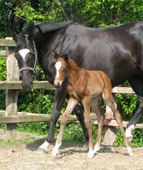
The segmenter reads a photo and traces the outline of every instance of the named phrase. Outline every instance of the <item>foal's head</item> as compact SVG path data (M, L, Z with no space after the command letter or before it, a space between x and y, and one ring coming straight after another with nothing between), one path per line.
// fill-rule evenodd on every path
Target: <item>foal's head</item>
M55 59L56 59L55 68L55 76L54 83L55 87L60 87L68 75L69 71L69 67L68 58L69 58L67 54L61 56L55 52L53 51L52 53Z

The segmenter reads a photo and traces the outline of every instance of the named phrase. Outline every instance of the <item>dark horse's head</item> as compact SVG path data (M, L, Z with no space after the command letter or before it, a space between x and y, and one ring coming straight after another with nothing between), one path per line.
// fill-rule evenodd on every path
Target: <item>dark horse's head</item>
M32 23L28 24L23 30L23 32L20 37L21 38L13 38L17 41L16 42L15 56L18 61L18 63L21 75L22 75L22 85L25 91L26 90L30 90L32 88L33 80L33 74L35 71L36 64L37 60L37 52L35 43L33 35L34 24Z

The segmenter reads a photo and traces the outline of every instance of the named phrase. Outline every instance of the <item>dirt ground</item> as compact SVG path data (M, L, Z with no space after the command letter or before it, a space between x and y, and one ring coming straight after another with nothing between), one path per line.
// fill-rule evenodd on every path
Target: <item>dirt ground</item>
M74 144L64 143L61 147L59 155L55 159L51 155L51 151L54 145L51 145L48 153L41 152L38 148L40 144L44 141L43 137L38 137L30 134L22 133L17 133L17 139L27 139L34 138L35 142L28 144L20 144L8 145L8 146L3 144L3 136L0 131L0 170L143 170L143 147L133 147L134 155L133 157L127 156L127 152L125 147L102 147L101 149L93 158L89 159L87 157L87 152L82 152L82 146Z

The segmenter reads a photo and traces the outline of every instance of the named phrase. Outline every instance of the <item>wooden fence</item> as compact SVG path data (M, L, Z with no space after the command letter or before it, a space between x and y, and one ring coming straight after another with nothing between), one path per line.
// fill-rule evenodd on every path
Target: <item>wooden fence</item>
M6 90L6 110L0 110L0 123L5 124L5 129L4 136L5 140L14 140L16 131L16 123L31 122L35 122L50 121L52 115L46 114L29 113L23 112L17 112L18 90L22 90L21 81L19 81L19 71L17 63L17 61L14 56L15 42L10 38L6 38L8 39L0 39L0 47L6 47L6 50L1 50L0 52L0 56L6 56L7 58L6 62L7 76L7 80L5 81L0 81L0 90ZM112 145L114 141L116 134L118 125L114 119L112 112L107 109L109 108L106 108L106 118L104 132L104 139L103 144ZM33 89L47 89L54 90L55 88L47 81L38 81L33 83ZM129 93L134 94L133 90L131 88L125 87L117 87L113 88L113 93ZM93 124L97 124L96 116L95 114L91 114L91 116ZM72 115L69 117L69 121L77 121L77 120L76 116ZM143 128L143 124L137 124L136 127L141 129ZM126 127L127 123L127 122L123 121L123 126Z

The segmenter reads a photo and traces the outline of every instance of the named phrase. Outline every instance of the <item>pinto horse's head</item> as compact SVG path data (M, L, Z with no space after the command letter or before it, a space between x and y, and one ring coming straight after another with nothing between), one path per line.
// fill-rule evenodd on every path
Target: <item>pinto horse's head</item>
M32 25L28 25L28 27L23 32L21 36L17 39L16 43L15 56L18 62L19 67L22 78L22 86L24 89L25 90L30 90L32 88L33 80L33 74L35 71L35 69L37 61L37 52L35 43L31 31L32 33Z
M55 67L55 73L54 86L56 87L60 87L64 81L67 77L69 72L68 56L67 54L61 56L54 51L53 50L52 54L56 60Z

